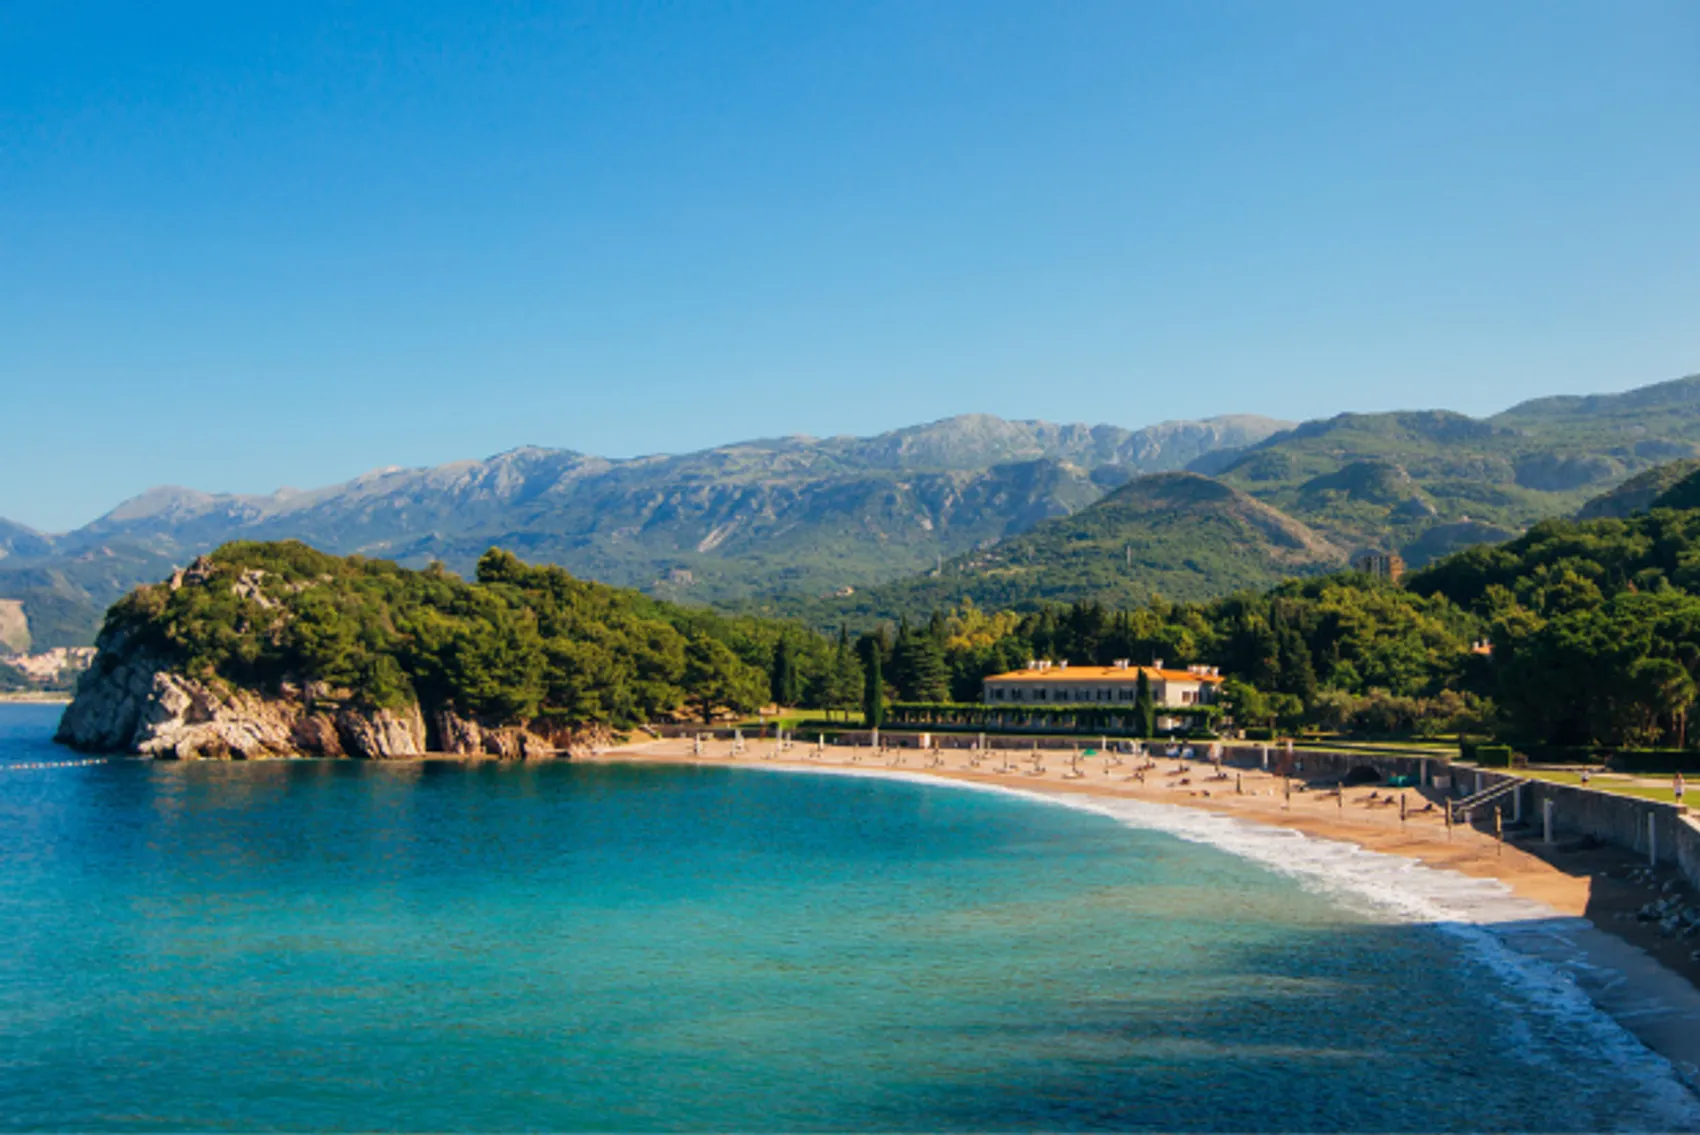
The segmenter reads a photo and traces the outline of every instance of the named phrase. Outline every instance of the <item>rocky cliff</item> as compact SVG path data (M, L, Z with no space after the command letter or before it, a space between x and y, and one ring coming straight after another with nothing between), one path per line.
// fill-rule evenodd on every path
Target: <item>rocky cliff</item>
M392 759L435 753L515 759L564 758L612 740L606 729L541 730L515 725L491 725L444 710L427 717L416 704L400 709L362 709L323 686L285 687L272 696L187 677L144 653L95 667L83 677L61 721L56 739L80 751L127 752L159 759L267 759L305 756Z

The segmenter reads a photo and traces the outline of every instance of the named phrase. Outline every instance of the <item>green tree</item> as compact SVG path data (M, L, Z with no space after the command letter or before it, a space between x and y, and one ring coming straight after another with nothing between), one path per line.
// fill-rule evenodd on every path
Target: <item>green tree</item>
M789 638L782 634L774 644L770 675L770 683L773 700L779 705L789 707L799 704L801 696L796 658Z
M685 650L683 687L703 722L710 722L718 710L724 708L736 713L747 713L759 707L766 691L763 676L745 663L726 645L705 635L697 635L690 640Z
M1136 720L1140 726L1142 736L1149 737L1156 735L1155 708L1149 677L1144 669L1139 669L1138 674L1134 711Z
M851 711L861 703L864 683L863 669L851 647L846 629L841 626L830 664L824 671L824 687L818 703L827 710Z
M1224 705L1239 726L1267 726L1272 722L1274 714L1267 697L1255 687L1248 683L1234 678L1228 678L1223 684L1221 696Z
M950 698L950 670L946 662L940 638L929 632L909 633L900 630L898 639L893 649L893 675L902 700L914 702L945 702Z
M877 728L883 724L885 704L882 653L876 642L865 652L864 667L863 715L865 724L870 728Z

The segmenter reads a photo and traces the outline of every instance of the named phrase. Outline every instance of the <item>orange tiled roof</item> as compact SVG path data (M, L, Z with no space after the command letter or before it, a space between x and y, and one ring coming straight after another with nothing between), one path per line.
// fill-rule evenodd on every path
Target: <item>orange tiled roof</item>
M1074 666L1063 668L1054 665L1045 670L1026 669L990 676L985 681L1096 682L1123 680L1136 681L1139 673L1144 672L1148 678L1169 681L1196 681L1204 683L1221 683L1224 679L1219 675L1201 674L1180 670L1133 666L1123 669L1114 667Z

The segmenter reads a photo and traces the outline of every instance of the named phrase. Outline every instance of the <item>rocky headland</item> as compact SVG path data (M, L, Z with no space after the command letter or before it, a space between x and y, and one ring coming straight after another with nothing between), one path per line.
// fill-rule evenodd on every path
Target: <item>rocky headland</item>
M57 741L88 752L125 752L160 759L248 760L299 757L394 759L440 754L523 760L565 758L611 742L612 734L606 728L544 729L512 724L489 724L444 708L428 715L416 704L398 708L361 706L345 692L320 683L284 684L274 692L263 693L187 676L160 659L143 654L93 669L83 678L59 725Z
M160 759L244 760L299 757L394 759L440 754L530 760L570 757L613 742L609 722L520 711L505 715L463 708L475 699L451 684L426 703L392 652L400 638L393 625L409 616L382 605L351 606L364 596L324 570L290 580L281 573L203 557L162 584L136 591L110 614L92 665L80 678L55 740L84 752L125 753ZM510 648L498 634L458 625L454 649ZM393 642L377 649L359 640L381 624ZM285 553L308 556L313 567L347 566L299 547ZM466 585L455 579L441 583L466 601ZM484 704L512 705L499 686ZM375 569L381 585L396 578L395 568ZM496 675L471 670L487 691ZM399 573L413 583L426 577Z

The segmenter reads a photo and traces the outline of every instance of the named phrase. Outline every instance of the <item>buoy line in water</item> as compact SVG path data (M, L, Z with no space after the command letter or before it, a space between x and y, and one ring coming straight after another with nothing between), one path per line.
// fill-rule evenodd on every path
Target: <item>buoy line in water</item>
M118 758L108 757L90 758L68 761L10 763L0 764L0 771L15 771L38 770L91 766L111 762Z

